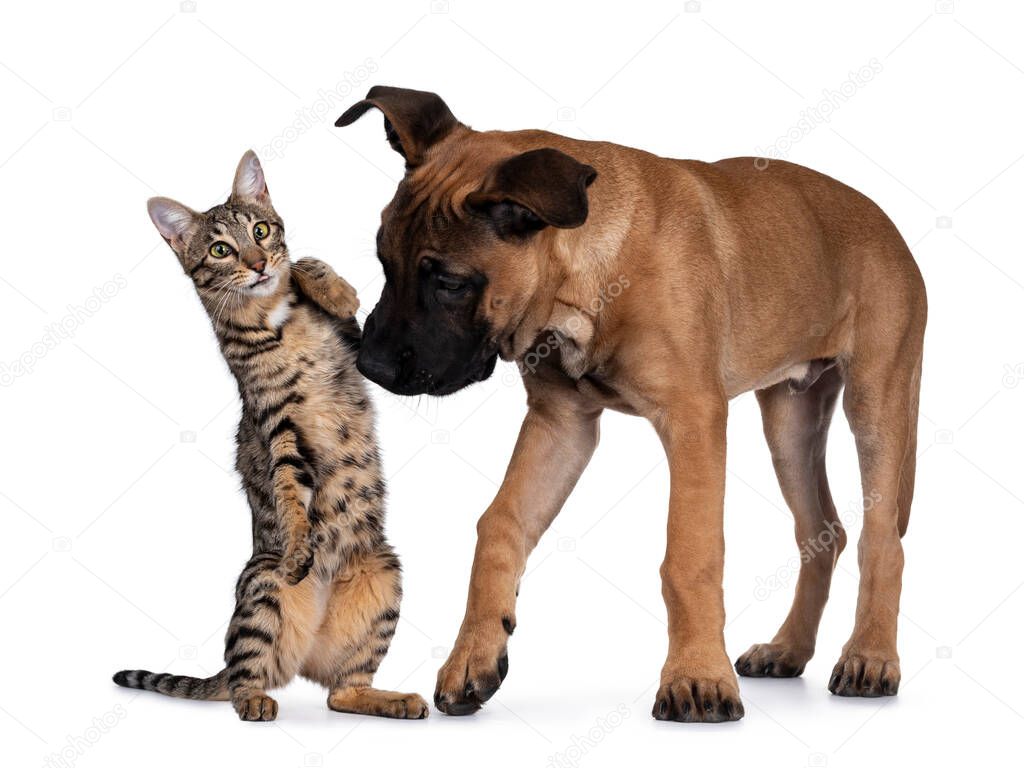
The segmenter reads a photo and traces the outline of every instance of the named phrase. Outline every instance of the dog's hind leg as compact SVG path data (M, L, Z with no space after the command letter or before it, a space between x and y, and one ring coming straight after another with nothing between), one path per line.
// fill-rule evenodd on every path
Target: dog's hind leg
M909 410L908 443L900 476L900 483L897 502L898 512L898 531L900 538L904 536L908 526L911 506L915 485L917 446L917 432L919 409L920 363L915 375L916 383L911 386L911 390Z
M847 367L844 408L856 441L864 499L864 519L858 550L860 581L854 628L832 673L828 688L835 694L845 696L874 696L895 695L901 679L896 639L904 558L901 540L908 521L915 463L917 404L920 384L922 348L926 309L920 277L915 272L889 273L879 277L870 296L881 305L862 308L859 314L855 348Z
M828 368L806 391L794 392L786 381L756 393L761 408L764 431L783 495L795 518L795 531L801 562L793 604L787 617L771 642L754 645L736 661L735 668L740 675L755 677L792 677L800 675L814 651L818 627L829 592L834 566L847 541L831 496L825 469L825 454L828 430L842 382L839 368Z

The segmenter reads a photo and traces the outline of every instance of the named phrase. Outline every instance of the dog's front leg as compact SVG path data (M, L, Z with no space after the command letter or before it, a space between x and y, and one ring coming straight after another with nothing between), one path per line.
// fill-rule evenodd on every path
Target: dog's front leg
M465 617L453 650L439 672L434 701L438 709L450 715L464 715L477 711L498 689L508 670L507 642L515 627L515 602L528 555L561 508L592 455L598 441L600 410L581 400L570 387L555 391L531 392L529 409L503 482L494 501L479 520L477 542Z
M653 711L655 719L687 722L717 722L740 719L744 713L734 672L724 646L724 608L722 588L724 557L723 508L724 501L727 403L724 397L712 396L701 398L691 396L683 401L677 400L669 412L654 420L669 457L671 484L666 556L661 569L664 599L668 610L669 649Z

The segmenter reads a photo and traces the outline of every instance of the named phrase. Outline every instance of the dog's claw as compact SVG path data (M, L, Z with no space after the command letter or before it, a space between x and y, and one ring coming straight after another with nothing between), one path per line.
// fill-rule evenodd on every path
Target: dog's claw
M496 637L499 642L496 653L482 651L483 640L478 638L467 643L457 643L448 659L439 671L434 700L436 708L448 715L467 715L477 711L495 694L507 675L509 666L507 650L504 645L508 635L503 631Z
M685 676L674 676L668 678L662 685L658 692L652 714L655 719L666 721L715 723L739 720L744 716L745 711L734 682L727 680L698 679Z
M828 689L835 695L846 697L875 697L896 695L898 691L901 675L898 661L873 654L862 654L851 652L844 654L836 665L830 678Z
M774 677L779 678L800 676L804 670L806 663L811 658L811 651L798 649L779 643L756 644L737 659L734 668L739 675L753 677Z

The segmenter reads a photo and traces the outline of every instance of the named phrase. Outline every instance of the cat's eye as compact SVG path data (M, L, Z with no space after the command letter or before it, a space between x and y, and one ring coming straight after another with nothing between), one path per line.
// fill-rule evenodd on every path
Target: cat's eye
M270 226L265 222L257 222L253 228L253 236L258 241L266 238L270 233Z
M218 241L211 246L210 253L214 258L224 258L232 254L233 250L231 246L224 242Z

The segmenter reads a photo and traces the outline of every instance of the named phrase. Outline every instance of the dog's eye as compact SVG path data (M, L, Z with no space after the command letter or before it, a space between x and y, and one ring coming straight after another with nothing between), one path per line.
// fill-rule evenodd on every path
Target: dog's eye
M439 288L449 294L456 295L462 293L468 285L466 281L449 276L439 275L437 278Z

